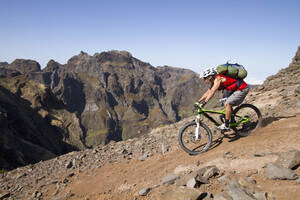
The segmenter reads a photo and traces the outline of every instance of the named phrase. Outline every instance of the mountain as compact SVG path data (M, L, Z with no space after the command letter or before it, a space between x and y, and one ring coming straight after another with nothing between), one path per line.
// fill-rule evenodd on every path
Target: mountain
M121 51L110 51L95 54L91 56L83 52L73 57L64 65L53 60L49 61L46 67L42 70L37 62L32 60L18 59L11 63L0 68L0 83L1 95L0 100L1 116L0 121L4 132L0 135L2 144L0 168L10 169L15 167L48 159L68 152L106 144L112 141L119 141L147 134L153 128L172 123L191 115L193 103L198 99L207 87L199 78L197 74L189 70L167 66L159 67L154 67L133 57L129 52ZM34 150L39 153L33 154Z
M78 122L79 121L75 114L69 112L64 108L64 104L54 96L50 89L41 84L28 80L23 74L13 77L0 78L0 126L1 130L0 141L0 168L9 169L28 164L37 162L41 160L46 160L74 150L84 149L85 147L80 138L83 134Z
M8 65L8 62L0 62L0 67L4 67Z
M201 86L203 85L197 74L189 70L180 69L166 66L156 68L133 57L130 53L123 51L108 51L110 52L97 53L91 56L83 52L73 57L64 66L54 61L50 61L44 70L27 74L27 77L31 80L37 81L49 87L57 98L63 101L70 112L76 112L86 136L84 142L89 147L101 144L105 144L112 140L118 141L141 135L147 133L150 129L161 125L175 122L189 115L191 106L206 88Z

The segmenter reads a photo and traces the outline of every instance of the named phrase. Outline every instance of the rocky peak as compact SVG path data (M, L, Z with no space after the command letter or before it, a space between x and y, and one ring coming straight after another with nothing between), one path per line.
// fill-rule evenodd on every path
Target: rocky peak
M299 68L300 64L300 46L299 46L295 56L294 57L291 64L289 65L290 67L294 66L298 66Z
M25 59L16 59L16 60L11 63L11 64L7 66L9 68L7 69L16 70L20 72L20 73L25 74L32 72L37 72L41 70L41 67L39 63L33 60Z
M292 60L291 64L286 68L281 69L277 74L270 76L266 79L261 87L258 87L258 91L259 90L262 88L264 88L264 90L268 90L277 88L282 87L288 87L299 84L300 68L300 45L296 54Z
M297 114L300 110L300 83L299 79L300 73L300 47L298 50L290 65L288 67L281 69L278 73L267 78L261 86L255 88L252 93L247 96L246 101L255 105L260 108L261 112L266 119L265 121L271 120L285 116L291 116L291 113Z
M126 51L112 50L107 52L115 55L118 55L130 58L132 57L132 54Z
M80 54L76 55L69 59L67 63L68 63L68 65L80 64L78 63L89 59L90 57L88 54L82 51L81 50Z
M42 70L45 72L53 72L63 66L63 65L57 62L52 59L47 63L47 66Z
M0 67L6 67L8 64L8 62L0 62Z

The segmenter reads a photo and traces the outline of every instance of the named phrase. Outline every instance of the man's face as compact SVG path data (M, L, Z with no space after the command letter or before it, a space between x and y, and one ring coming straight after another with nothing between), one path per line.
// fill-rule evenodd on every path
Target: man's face
M204 80L206 83L210 83L212 76L207 76L209 77L204 78Z

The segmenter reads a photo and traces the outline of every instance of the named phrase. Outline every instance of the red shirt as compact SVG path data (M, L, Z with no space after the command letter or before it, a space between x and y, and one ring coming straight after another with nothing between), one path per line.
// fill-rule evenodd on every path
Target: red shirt
M230 91L234 91L235 90L240 91L247 87L247 85L243 80L242 83L238 89L236 89L237 85L237 79L236 79L222 75L218 75L215 77L222 77L226 79L226 81L225 82L221 82L219 89L220 90L225 89Z

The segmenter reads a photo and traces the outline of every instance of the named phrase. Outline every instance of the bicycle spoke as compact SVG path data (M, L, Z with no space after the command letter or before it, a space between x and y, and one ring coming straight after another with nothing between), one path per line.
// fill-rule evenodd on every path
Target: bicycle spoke
M237 107L233 113L232 122L233 122L231 125L232 127L236 132L238 134L241 136L246 136L248 135L255 130L259 126L261 119L261 115L259 111L255 106L248 104L244 104L239 107Z
M184 127L180 134L180 138L178 139L182 142L179 144L181 144L185 151L186 151L191 154L197 154L201 153L205 151L209 148L212 139L211 135L204 127L200 126L198 130L199 135L197 140L195 135L196 129L196 123L192 123Z

